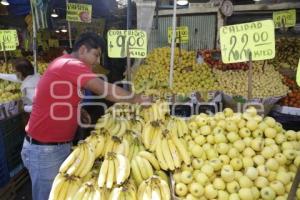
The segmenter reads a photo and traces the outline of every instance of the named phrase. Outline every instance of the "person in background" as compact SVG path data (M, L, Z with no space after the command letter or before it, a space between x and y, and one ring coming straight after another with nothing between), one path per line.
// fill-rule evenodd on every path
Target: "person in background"
M25 167L28 169L32 184L32 194L33 200L44 200L48 199L53 181L58 172L61 165L70 153L72 141L73 141L80 117L80 109L79 105L82 98L79 94L81 90L87 89L98 95L102 95L110 101L115 102L142 103L150 103L150 99L137 95L132 94L132 93L98 78L91 70L93 65L97 64L101 55L101 51L105 48L103 38L94 33L87 32L80 35L75 42L71 54L66 54L57 58L49 64L47 70L41 78L37 86L36 93L30 118L26 127L26 134L21 154Z
M20 86L21 92L23 97L22 98L24 107L24 111L29 113L32 111L32 107L33 99L35 93L35 89L40 79L40 75L38 74L34 74L34 68L31 62L28 60L24 58L19 58L13 63L13 67L16 72L16 74L8 74L0 73L0 79L18 83L21 83L21 88Z

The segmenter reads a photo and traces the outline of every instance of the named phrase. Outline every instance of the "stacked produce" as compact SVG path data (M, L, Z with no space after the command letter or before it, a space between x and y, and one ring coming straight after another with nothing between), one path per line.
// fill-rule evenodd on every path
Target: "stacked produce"
M286 76L284 78L284 83L288 86L290 90L287 96L282 99L280 103L282 106L286 106L300 108L300 88L297 84L296 81Z
M37 63L38 69L39 70L37 70L39 74L42 74L40 75L44 74L45 70L46 71L48 64L48 63L39 62Z
M286 38L288 37L282 37L276 41L276 57L272 60L269 62L272 63L275 68L282 68L291 69L295 71L296 71L300 54L300 38L292 37Z
M20 84L16 83L13 83L8 81L0 80L0 104L2 103L6 103L10 101L17 100L19 100L20 99L22 95L20 91Z
M170 93L177 94L179 93L188 94L195 91L209 91L217 89L217 85L214 77L208 65L204 64L197 64L195 57L195 52L191 51L191 52L184 50L175 49L175 55L174 78L173 89L171 90L168 89L169 77L170 55L170 48L164 47L166 48L161 48L155 49L151 52L143 65L139 66L137 70L135 71L133 79L135 91L136 93L157 94L157 95L162 94Z
M61 166L58 174L54 181L49 199L136 199L141 200L148 199L155 200L171 198L171 188L174 188L175 194L181 198L187 199L286 199L288 193L297 168L300 163L300 134L293 131L286 131L272 118L258 116L255 108L250 108L244 113L234 113L230 108L211 116L204 114L193 116L187 121L179 117L169 116L169 108L166 103L159 101L146 108L135 105L119 104L108 109L104 117L99 120L95 129L89 137L79 143ZM172 172L175 182L170 185L167 172ZM125 126L121 124L122 119L126 121ZM298 189L298 197L300 200L300 190Z
M263 98L284 96L288 93L289 89L286 85L282 83L283 76L273 68L273 66L267 64L263 67L263 62L255 62L253 65L253 71L252 86L253 84L252 94L253 98ZM214 70L221 92L222 91L227 94L234 96L240 96L247 97L248 93L248 71L241 71L243 70L235 71L228 71Z

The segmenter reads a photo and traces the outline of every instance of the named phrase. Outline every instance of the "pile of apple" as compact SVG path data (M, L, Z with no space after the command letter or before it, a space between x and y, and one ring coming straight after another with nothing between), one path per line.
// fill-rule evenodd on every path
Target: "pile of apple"
M298 167L300 166L300 132L290 131L285 131L280 124L270 117L264 118L258 115L255 108L250 107L243 113L235 113L230 109L226 108L223 112L219 112L214 116L209 116L205 114L194 116L187 122L190 133L183 138L189 150L192 158L192 165L184 165L173 174L175 195L180 199L189 199L202 200L206 199L233 200L254 200L258 199L269 200L286 200ZM300 187L297 192L297 198L300 199Z

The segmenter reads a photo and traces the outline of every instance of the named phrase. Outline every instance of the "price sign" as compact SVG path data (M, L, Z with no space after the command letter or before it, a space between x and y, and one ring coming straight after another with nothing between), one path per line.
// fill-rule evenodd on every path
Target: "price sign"
M129 51L130 57L133 58L145 58L147 55L147 35L145 31L137 30L109 30L107 34L108 46L108 56L112 58L122 58L127 57L127 52ZM129 49L128 51L127 49L128 47Z
M0 51L11 51L16 50L16 48L19 44L17 32L16 30L0 30Z
M275 28L286 27L294 27L296 24L296 10L294 9L290 10L279 11L273 12L273 19L275 26Z
M59 47L59 41L56 39L49 39L48 41L49 47Z
M299 58L298 66L297 70L296 81L299 87L300 85L300 60Z
M189 39L189 30L187 26L182 26L180 27L176 27L176 37L175 42L178 43L188 43ZM168 27L168 43L170 44L172 41L172 33L173 33L172 29L173 29L172 27Z
M92 5L86 4L71 3L67 3L67 12L66 17L67 21L82 22L89 23L91 22L92 14Z
M229 63L244 62L249 60L249 51L252 55L252 60L260 60L271 59L275 57L275 43L274 28L274 24L272 20L263 20L254 22L235 25L221 27L220 32L220 39L222 59L223 63Z

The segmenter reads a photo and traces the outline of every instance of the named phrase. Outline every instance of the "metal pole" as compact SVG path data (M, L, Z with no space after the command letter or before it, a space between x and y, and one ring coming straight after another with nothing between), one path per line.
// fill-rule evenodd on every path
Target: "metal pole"
M248 77L248 100L252 99L252 83L253 69L252 54L250 50L249 53L249 62Z
M68 20L67 26L68 24L68 30L69 42L69 46L72 50L72 40L71 25L69 21ZM69 2L69 0L66 0L66 4L70 3Z
M32 0L31 3L31 8L33 26L33 51L34 67L34 72L36 75L37 71L37 32L35 20L35 13L33 7Z
M131 29L132 25L131 20L131 5L132 7L131 3L132 4L131 0L127 0L127 30Z
M177 1L175 0L173 2L173 17L172 32L171 49L171 57L170 64L169 81L169 88L171 88L172 90L173 84L173 78L174 64L175 50L175 46L176 30L176 17Z

